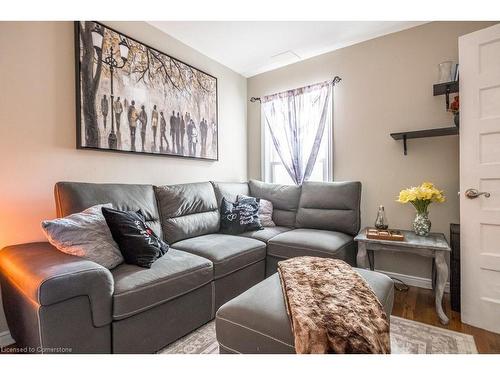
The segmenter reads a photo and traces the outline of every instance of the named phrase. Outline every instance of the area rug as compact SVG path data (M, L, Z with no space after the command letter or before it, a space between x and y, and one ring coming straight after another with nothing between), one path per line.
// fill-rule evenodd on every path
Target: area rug
M473 354L477 353L476 345L472 336L465 334L393 316L391 316L391 348L392 354ZM218 345L215 333L215 321L211 321L197 330L189 334L161 350L158 354L218 354Z

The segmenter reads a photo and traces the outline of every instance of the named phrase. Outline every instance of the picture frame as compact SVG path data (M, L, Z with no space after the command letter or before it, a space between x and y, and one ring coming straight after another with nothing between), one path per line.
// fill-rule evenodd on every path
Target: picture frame
M219 161L218 94L217 78L170 55L96 21L76 21L74 25L76 97L76 135L77 149L84 149L179 157L215 161Z

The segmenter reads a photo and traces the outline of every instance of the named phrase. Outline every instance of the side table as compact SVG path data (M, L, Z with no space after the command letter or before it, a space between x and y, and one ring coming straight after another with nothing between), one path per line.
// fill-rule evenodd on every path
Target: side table
M435 297L435 305L436 311L442 324L448 324L449 320L444 311L442 306L442 302L445 286L448 276L449 270L445 258L445 254L452 251L443 233L431 233L427 236L419 236L411 231L401 230L405 237L405 241L393 241L370 239L366 237L366 228L363 228L355 238L358 243L357 266L361 268L369 268L374 271L374 251L385 251L416 254L421 256L434 258L436 267L436 284L434 289Z

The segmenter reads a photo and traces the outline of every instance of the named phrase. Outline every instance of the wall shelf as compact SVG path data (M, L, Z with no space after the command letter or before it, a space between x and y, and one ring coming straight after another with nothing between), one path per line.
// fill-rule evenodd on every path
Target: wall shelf
M454 126L452 127L440 128L412 131L392 133L389 135L395 140L403 140L404 155L407 155L407 140L410 139L424 138L442 136L459 135L459 128Z
M453 81L449 82L436 84L433 85L433 95L436 96L443 95L447 93L448 91L448 94L453 93L459 92L459 81Z

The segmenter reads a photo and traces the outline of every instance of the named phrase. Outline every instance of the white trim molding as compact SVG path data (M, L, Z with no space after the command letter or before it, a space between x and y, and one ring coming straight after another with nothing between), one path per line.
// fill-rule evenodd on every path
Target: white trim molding
M432 289L432 283L431 279L416 276L408 275L376 269L375 271L382 273L392 278L398 279L402 281L407 285L427 289ZM450 292L450 287L449 282L446 282L445 288L445 292L448 293Z
M10 345L15 343L14 339L11 337L10 332L9 330L1 332L0 333L0 348Z

